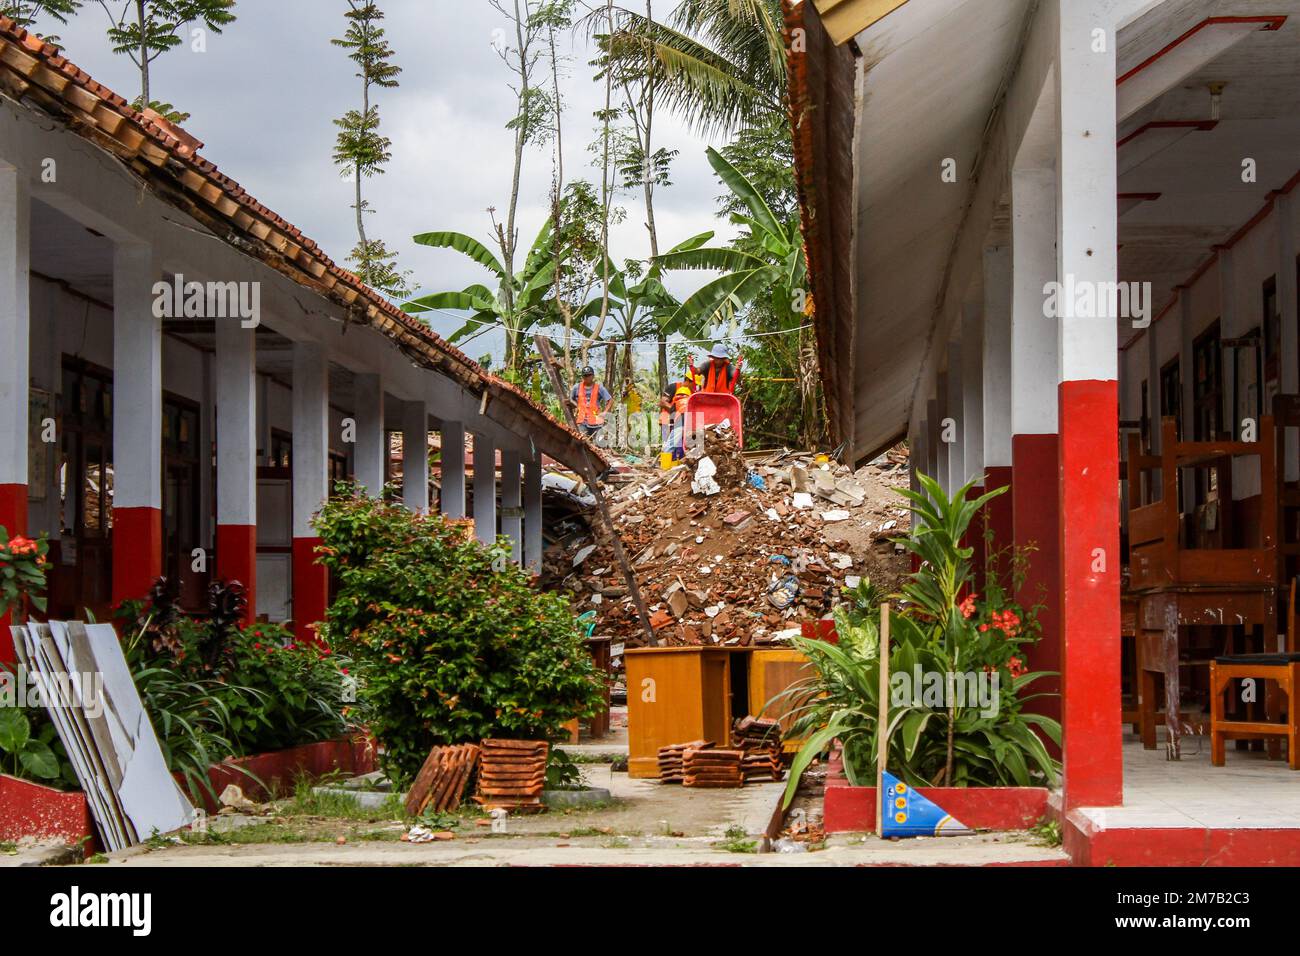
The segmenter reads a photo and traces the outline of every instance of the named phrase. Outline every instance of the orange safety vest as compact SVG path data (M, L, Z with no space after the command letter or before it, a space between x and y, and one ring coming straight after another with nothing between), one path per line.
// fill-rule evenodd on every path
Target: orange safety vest
M604 416L600 413L599 398L600 387L599 383L593 383L589 390L584 391L583 385L579 383L577 387L578 391L577 410L576 419L578 424L586 424L592 426L604 426Z
M737 379L736 371L730 363L723 365L711 361L708 366L705 382L701 390L707 393L723 393L730 394L734 392Z

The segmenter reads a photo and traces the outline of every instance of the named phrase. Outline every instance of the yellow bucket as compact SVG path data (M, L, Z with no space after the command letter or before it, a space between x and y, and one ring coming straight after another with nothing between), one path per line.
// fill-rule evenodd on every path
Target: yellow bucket
M674 465L672 453L666 452L661 452L659 456L660 466L662 470L670 470Z

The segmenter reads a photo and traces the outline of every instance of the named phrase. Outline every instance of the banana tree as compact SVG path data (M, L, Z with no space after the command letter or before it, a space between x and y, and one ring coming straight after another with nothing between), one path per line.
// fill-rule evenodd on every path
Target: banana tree
M733 213L730 220L748 231L729 247L697 246L669 251L655 261L666 270L693 269L720 273L684 300L671 320L675 322L690 322L698 326L715 326L741 312L764 313L774 334L765 347L786 350L799 383L804 442L810 446L816 441L813 432L818 426L819 385L812 336L806 326L812 310L811 295L807 288L807 268L797 214L782 219L774 214L758 188L717 151L710 147L706 153L713 169L744 211Z
M534 330L563 322L552 298L556 268L563 260L563 254L556 256L552 241L552 222L548 218L532 245L523 268L514 274L509 274L494 254L485 245L465 234L451 231L430 232L414 236L414 242L431 247L452 249L479 263L496 278L496 291L483 284L473 284L462 290L433 293L405 303L402 308L410 314L417 315L445 309L471 312L470 318L448 338L453 343L460 343L492 327L501 327L505 334L504 375L517 382L527 353L527 343Z

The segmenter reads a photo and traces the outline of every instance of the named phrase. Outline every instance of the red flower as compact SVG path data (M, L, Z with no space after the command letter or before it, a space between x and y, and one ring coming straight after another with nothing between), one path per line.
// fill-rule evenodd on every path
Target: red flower
M976 610L975 603L975 597L973 594L967 596L960 604L959 609L964 619L968 619L972 617Z
M1022 660L1017 657L1011 657L1008 663L1008 666L1012 677L1016 678L1026 673L1027 671Z
M262 648L262 644L260 643L254 643L253 647L256 649L261 650Z

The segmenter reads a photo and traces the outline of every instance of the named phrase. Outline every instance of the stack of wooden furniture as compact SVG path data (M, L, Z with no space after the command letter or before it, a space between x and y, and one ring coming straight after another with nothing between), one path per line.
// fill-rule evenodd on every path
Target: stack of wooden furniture
M1156 747L1156 681L1163 679L1168 758L1179 759L1181 730L1179 629L1192 626L1225 628L1223 647L1229 655L1241 650L1233 645L1235 627L1261 628L1264 650L1277 648L1278 502L1276 475L1276 434L1272 418L1260 420L1257 441L1178 441L1174 418L1163 418L1160 455L1143 454L1137 435L1130 436L1127 460L1128 495L1129 590L1124 597L1136 604L1136 638L1140 702L1139 719L1144 747ZM1233 462L1257 458L1261 479L1259 540L1248 547L1234 547L1232 482ZM1217 495L1213 528L1208 528L1211 547L1196 547L1196 530L1185 526L1180 507L1182 485L1198 472L1212 477Z

